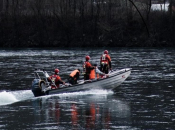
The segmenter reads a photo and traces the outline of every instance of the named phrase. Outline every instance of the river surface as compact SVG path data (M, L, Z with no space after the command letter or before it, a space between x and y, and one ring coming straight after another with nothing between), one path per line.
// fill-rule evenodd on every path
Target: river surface
M107 48L112 58L112 68L122 69L123 68L132 68L131 75L118 87L114 91L96 90L92 90L81 92L59 94L50 96L46 96L35 98L30 89L33 78L33 71L36 69L45 69L50 74L52 74L55 68L59 68L61 79L66 80L70 72L79 67L82 71L82 64L86 55L90 55L92 63L96 63L99 64L100 57L104 50L103 48L99 49L95 49L87 48L83 49L79 48L61 49L39 49L30 48L26 49L0 49L0 130L40 130L70 130L99 130L115 129L128 130L175 130L175 49L171 48L162 49L148 48Z

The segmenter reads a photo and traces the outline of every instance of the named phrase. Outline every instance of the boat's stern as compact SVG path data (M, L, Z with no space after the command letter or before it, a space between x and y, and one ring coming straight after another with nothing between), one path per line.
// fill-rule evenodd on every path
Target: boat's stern
M35 79L32 81L32 85L31 88L33 93L35 97L42 96L45 94L42 92L40 86L39 88L40 80L41 79Z
M42 91L45 89L47 82L48 84L47 76L48 78L48 73L46 71L42 70L35 70L34 73L34 77L35 77L32 82L31 89L35 97L42 96L46 94Z

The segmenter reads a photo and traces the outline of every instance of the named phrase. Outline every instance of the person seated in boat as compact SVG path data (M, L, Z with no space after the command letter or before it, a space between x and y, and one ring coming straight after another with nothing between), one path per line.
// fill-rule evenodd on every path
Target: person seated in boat
M58 75L59 73L59 69L55 69L54 73L55 71L55 74L51 75L48 79L48 80L51 84L51 89L55 89L59 88L60 84L64 84L65 86L65 82L61 80L60 76Z
M83 66L83 70L84 74L83 72L84 76L84 80L89 80L90 78L90 74L91 74L93 69L95 69L95 67L91 65L90 61L89 63L90 58L91 57L87 55L85 58L86 61L84 62Z
M92 71L90 75L90 80L99 79L100 77L103 78L107 77L105 73L102 72L98 69L97 64L94 64L95 69L91 70Z
M106 74L110 73L109 72L109 68L111 71L111 57L109 55L107 49L106 51L105 49L104 54L103 53L100 59L100 70Z
M77 80L79 79L80 73L80 69L77 69L73 71L72 70L71 74L70 74L68 79L69 83L73 85L73 84L77 84Z

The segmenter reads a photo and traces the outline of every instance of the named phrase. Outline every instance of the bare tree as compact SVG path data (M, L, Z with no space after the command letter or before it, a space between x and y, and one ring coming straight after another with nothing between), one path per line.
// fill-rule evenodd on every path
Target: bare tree
M147 31L148 37L150 36L149 31L149 30L145 21L144 18L139 10L135 4L132 0L129 0L136 9L140 16L145 26Z

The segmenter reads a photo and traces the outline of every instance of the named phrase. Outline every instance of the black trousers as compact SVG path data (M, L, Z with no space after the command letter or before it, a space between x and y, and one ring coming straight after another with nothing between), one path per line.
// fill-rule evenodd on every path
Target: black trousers
M107 64L101 64L100 67L100 71L101 71L106 74L110 73L109 72L109 65Z
M74 79L74 77L69 76L68 81L70 84L77 84L77 80ZM77 78L76 77L76 79L77 79Z
M84 74L84 80L89 80L89 75L91 74L86 74L88 73Z

